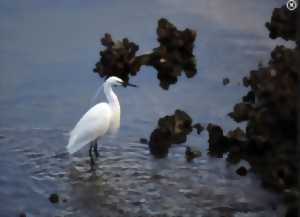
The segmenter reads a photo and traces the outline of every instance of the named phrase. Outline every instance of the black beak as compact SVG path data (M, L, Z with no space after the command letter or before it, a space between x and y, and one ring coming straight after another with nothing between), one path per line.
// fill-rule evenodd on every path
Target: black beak
M137 85L129 83L126 83L125 86L135 87L139 87Z
M138 85L132 84L128 82L117 82L119 83L124 87L130 86L131 87L138 87Z

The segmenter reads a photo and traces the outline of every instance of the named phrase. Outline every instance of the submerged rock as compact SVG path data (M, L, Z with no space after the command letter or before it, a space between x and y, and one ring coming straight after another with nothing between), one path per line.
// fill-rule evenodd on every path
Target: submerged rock
M57 193L52 193L49 197L49 201L52 203L58 203L59 201L59 197Z
M224 78L222 82L224 86L225 86L230 83L230 82L229 78Z

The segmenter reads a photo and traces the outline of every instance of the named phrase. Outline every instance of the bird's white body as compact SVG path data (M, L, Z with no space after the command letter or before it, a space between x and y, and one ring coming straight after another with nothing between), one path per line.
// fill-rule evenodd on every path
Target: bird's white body
M123 81L116 77L110 77L104 84L104 91L108 101L108 103L99 103L94 106L88 110L78 122L74 128L70 133L69 141L67 147L68 153L72 154L76 152L91 142L96 140L101 137L107 134L115 134L118 130L120 126L120 105L117 97L112 89L112 85L117 85Z

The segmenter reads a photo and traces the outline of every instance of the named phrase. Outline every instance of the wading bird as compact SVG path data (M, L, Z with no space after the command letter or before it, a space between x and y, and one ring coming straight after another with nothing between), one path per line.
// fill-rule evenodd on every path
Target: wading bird
M86 112L78 122L74 128L70 133L69 141L67 147L67 151L72 154L78 151L86 145L90 143L89 153L91 165L92 167L95 163L94 160L93 153L94 151L95 157L99 156L97 148L97 140L104 136L108 134L112 134L116 133L119 128L120 124L120 105L118 99L116 95L112 90L112 86L121 86L119 85L138 87L135 85L127 83L125 84L122 79L113 76L104 81L104 92L108 102L101 102L95 105Z

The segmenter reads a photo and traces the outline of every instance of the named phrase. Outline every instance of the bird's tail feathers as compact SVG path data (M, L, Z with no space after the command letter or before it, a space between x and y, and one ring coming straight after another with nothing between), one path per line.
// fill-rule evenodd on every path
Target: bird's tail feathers
M80 143L69 143L67 146L67 150L69 154L73 154L78 151L86 145L87 144L82 142Z
M76 138L76 136L71 136L68 144L66 148L67 148L67 151L71 154L72 154L78 151L84 147L84 146L88 144L93 140L89 139L79 139L79 142Z

